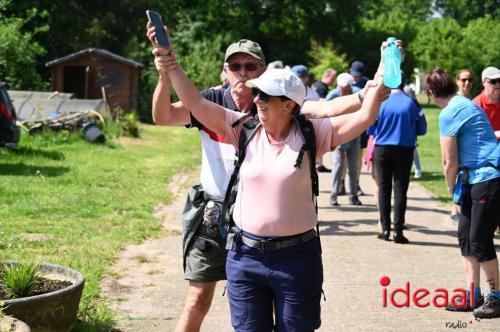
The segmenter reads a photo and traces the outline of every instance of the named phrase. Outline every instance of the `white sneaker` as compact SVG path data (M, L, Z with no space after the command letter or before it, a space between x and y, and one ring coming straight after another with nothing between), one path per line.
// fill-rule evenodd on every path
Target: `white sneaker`
M415 179L420 179L422 176L422 171L420 170L416 170L414 176Z

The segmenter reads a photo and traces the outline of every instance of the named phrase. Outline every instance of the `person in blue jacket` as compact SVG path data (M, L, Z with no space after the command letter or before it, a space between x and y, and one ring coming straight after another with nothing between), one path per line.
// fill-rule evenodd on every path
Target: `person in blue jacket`
M427 124L423 110L408 96L403 91L404 83L396 89L392 89L390 96L382 105L376 121L369 132L375 136L374 166L379 192L378 204L382 231L377 237L388 242L390 238L391 216L391 200L392 188L394 182L394 242L402 244L410 243L408 239L404 236L403 231L407 201L407 194L414 151L418 135L425 135L427 128Z

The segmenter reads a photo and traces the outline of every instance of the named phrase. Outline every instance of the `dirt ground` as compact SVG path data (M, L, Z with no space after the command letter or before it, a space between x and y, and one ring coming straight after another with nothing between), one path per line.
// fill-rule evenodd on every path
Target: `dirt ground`
M155 209L154 214L157 218L162 219L166 231L164 235L158 238L150 239L139 245L129 245L121 254L102 283L102 295L109 299L111 308L118 313L118 329L125 331L168 331L174 328L165 330L159 327L167 322L172 327L182 309L186 288L186 284L182 277L182 260L172 264L168 263L172 255L179 256L181 249L181 225L180 218L189 186L196 182L199 172L198 170L192 172L177 175L168 186L167 191L173 194L173 203L167 206L160 204ZM178 299L173 303L165 303L165 299ZM170 278L176 278L175 282L169 283Z

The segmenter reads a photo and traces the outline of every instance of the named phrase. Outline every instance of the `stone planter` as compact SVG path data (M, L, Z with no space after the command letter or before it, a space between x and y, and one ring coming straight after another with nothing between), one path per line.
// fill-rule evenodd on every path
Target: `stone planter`
M9 300L5 300L3 310L4 314L17 318L27 323L34 332L65 332L70 331L75 322L81 296L84 285L84 277L80 272L61 266L49 264L39 264L39 273L43 278L72 282L71 286L52 292L35 296ZM11 264L15 264L15 262L7 262L7 265Z
M31 330L28 325L27 325L23 322L17 319L8 316L4 316L0 318L0 332L31 332Z

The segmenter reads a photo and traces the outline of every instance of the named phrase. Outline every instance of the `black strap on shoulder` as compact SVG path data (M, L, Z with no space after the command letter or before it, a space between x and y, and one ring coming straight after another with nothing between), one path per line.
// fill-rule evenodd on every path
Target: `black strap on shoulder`
M314 130L313 126L311 121L307 119L301 114L297 114L293 116L295 121L303 137L305 142L302 146L294 166L299 168L302 162L303 156L306 151L309 153L312 189L313 196L319 196L319 183L315 165L316 153L316 142Z
M234 222L231 216L230 206L233 204L236 198L236 190L234 187L237 182L241 166L245 158L247 146L261 125L257 116L250 120L251 115L246 115L233 123L232 127L239 125L246 120L243 124L239 139L239 147L235 163L235 167L230 179L225 195L223 209L221 216L221 220L223 227L218 227L226 232L232 227ZM315 165L316 155L316 142L314 130L312 122L299 113L295 113L293 118L303 137L305 143L302 146L300 150L294 166L300 168L305 152L309 153L310 172L312 189L312 197L315 207L316 214L318 213L317 202L317 197L319 194L319 183L318 176ZM319 225L317 225L317 233L319 238Z
M258 130L261 125L257 117L248 114L235 121L232 125L233 128L242 123L243 121L247 120L249 121L243 123L239 138L238 147L235 163L235 167L229 181L225 194L223 208L221 215L222 220L219 222L222 227L218 227L222 234L223 238L225 238L230 228L234 226L234 222L232 218L230 208L236 200L237 188L234 187L237 183L241 166L245 158L247 146Z
M318 216L317 196L319 196L319 181L315 163L316 163L316 141L313 124L310 120L306 119L304 115L296 112L293 117L295 122L301 133L304 139L304 143L300 150L294 167L300 167L303 159L304 153L307 151L309 154L311 183L312 187L312 199L314 203L316 213ZM319 238L319 221L317 225L316 224L317 235Z

